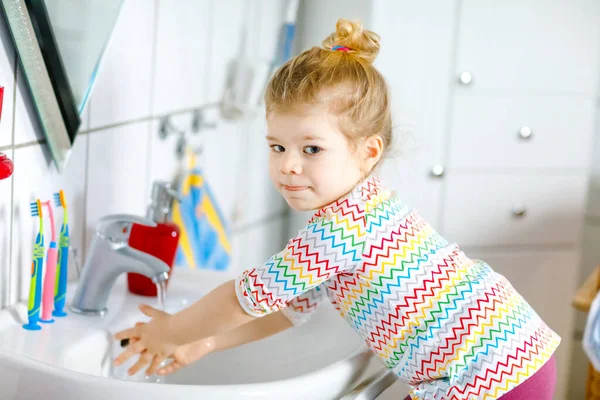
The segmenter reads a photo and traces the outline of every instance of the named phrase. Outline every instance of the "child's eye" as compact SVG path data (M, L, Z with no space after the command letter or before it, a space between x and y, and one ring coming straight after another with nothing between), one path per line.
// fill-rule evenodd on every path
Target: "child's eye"
M313 155L319 153L321 150L322 149L316 146L308 146L304 148L304 152L307 154Z
M280 153L285 151L284 147L280 145L272 145L270 146L273 151L277 153Z

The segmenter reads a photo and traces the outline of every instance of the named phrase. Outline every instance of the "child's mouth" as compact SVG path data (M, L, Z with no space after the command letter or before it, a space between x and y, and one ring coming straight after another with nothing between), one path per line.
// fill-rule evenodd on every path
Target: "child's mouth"
M302 191L308 189L308 187L306 186L294 186L282 185L285 190L288 191L295 192Z

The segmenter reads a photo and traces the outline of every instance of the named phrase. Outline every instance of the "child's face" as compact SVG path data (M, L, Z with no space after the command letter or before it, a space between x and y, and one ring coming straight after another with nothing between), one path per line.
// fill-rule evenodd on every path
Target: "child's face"
M301 211L315 210L333 202L346 194L359 182L363 175L358 154L344 134L339 130L335 115L314 109L307 113L271 113L267 119L268 131L267 140L271 150L269 160L270 176L274 185L293 209Z

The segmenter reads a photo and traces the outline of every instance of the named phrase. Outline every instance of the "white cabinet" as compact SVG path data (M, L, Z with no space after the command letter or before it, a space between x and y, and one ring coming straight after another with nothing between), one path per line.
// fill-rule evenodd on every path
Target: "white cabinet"
M391 94L395 141L392 156L382 168L382 179L408 203L416 207L427 220L448 239L460 243L469 256L482 258L508 278L564 341L557 353L559 365L559 387L556 400L564 400L569 367L573 313L570 303L578 274L582 224L588 180L600 71L600 0L463 0L445 1L373 0L359 3L371 10L353 14L381 36L381 52L375 64L387 79ZM340 16L331 9L342 8L346 17L350 12L341 0L332 0L325 9L331 12L331 20ZM290 234L294 233L301 224L292 224ZM316 46L322 35L309 43ZM356 1L349 2L352 11Z
M505 275L541 316L563 339L556 354L558 365L558 386L555 400L566 399L570 365L574 310L570 306L578 276L583 218L588 181L598 85L600 50L600 0L555 1L535 0L461 0L460 5L455 61L452 77L453 88L449 101L451 105L447 140L449 144L442 211L442 233L450 240L458 242L471 257L484 259L496 270Z
M472 81L465 89L512 92L517 91L531 91L593 94L597 92L600 42L600 3L596 0L461 0L455 78L466 72L472 73Z
M431 174L435 165L442 165L445 155L444 143L451 74L450 66L453 52L453 32L455 28L455 7L454 2L398 0L373 1L373 29L382 37L381 50L375 65L386 78L391 94L395 142L381 175L385 182L392 187L410 204L417 205L421 214L435 225L439 222L442 181Z
M558 376L556 399L564 399L566 394L574 322L570 299L577 284L577 275L572 273L579 260L578 251L574 250L552 250L513 252L497 251L478 252L463 248L470 258L484 260L497 272L504 275L547 324L551 328L562 338L561 344L555 353L557 362Z
M427 2L375 2L374 29L381 34L384 45L377 65L387 78L391 90L397 139L406 141L400 157L386 166L383 177L408 203L414 205L446 237L473 251L470 256L480 256L510 280L564 341L556 354L559 365L559 384L556 399L565 399L573 329L573 311L570 306L579 268L579 247L588 180L598 85L600 51L600 0L521 1L458 0L434 5ZM438 164L442 176L433 177L430 170Z

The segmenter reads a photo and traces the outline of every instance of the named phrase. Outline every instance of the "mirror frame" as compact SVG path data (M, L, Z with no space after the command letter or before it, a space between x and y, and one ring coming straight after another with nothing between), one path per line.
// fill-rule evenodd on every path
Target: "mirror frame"
M62 171L69 158L76 135L81 125L80 116L87 104L95 79L91 79L88 91L79 109L73 97L64 66L46 8L43 0L0 0L18 56L38 117L42 129L58 170ZM104 50L99 56L98 66L104 55Z

